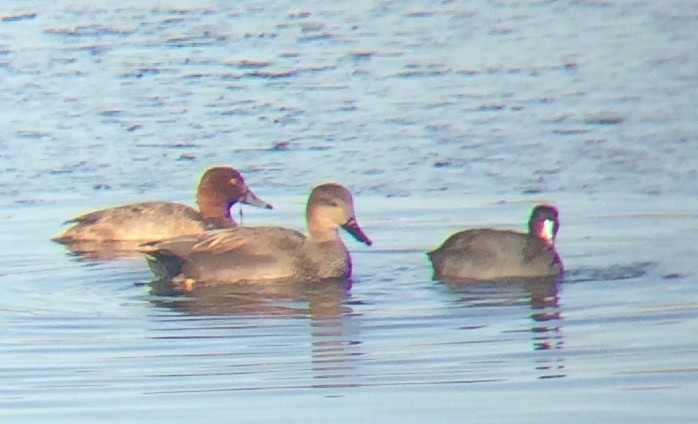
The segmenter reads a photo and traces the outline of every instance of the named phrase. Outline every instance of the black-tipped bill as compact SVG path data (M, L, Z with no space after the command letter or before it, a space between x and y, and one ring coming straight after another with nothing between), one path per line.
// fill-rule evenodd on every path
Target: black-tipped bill
M273 209L273 206L270 204L257 197L251 190L247 190L238 200L239 202L253 206L263 208L269 209Z
M341 227L359 241L365 243L368 247L373 243L365 234L354 217L353 217L345 224Z

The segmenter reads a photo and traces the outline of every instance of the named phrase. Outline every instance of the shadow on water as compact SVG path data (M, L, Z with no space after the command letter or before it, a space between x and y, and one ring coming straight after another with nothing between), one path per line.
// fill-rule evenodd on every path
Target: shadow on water
M309 319L310 323L311 351L310 364L313 379L317 381L309 386L315 388L328 388L351 387L357 385L346 380L357 375L356 362L362 354L357 347L362 344L350 320L356 313L345 302L350 296L351 281L339 280L318 283L257 284L196 284L190 292L183 293L181 289L169 282L151 281L151 292L155 297L150 301L155 305L191 317L233 317L243 319L249 318L253 326L265 325L268 320L278 319L295 321Z

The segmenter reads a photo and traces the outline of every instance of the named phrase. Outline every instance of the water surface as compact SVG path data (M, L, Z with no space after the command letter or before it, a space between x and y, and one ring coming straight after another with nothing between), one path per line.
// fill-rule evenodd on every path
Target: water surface
M309 422L542 422L696 422L698 332L695 259L698 254L698 121L697 4L692 1L536 1L353 2L127 1L64 2L8 1L0 12L0 159L0 221L5 247L0 255L0 370L0 416L4 422L270 422L293 419ZM375 244L367 248L346 237L354 262L353 288L293 286L269 290L209 290L193 296L165 296L153 289L145 262L137 258L113 261L75 256L50 241L66 218L98 207L145 200L170 200L192 204L194 184L205 167L222 164L238 167L257 194L276 205L273 211L244 208L244 225L276 223L302 230L304 201L311 185L330 180L344 183L354 192L358 219ZM440 244L451 232L480 225L522 230L531 206L543 201L556 203L563 218L557 245L569 272L559 284L517 283L450 285L434 281L424 252Z

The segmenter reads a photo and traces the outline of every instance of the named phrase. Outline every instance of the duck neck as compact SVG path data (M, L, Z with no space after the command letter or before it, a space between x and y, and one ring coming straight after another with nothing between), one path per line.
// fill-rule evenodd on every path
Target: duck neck
M321 220L315 219L309 219L312 217L308 216L307 225L308 226L309 238L310 239L315 242L323 242L337 240L339 237L338 233L338 229L336 226L332 226Z
M218 221L233 221L230 212L230 208L232 204L227 202L222 198L206 196L197 196L197 202L201 215L206 219L215 223Z

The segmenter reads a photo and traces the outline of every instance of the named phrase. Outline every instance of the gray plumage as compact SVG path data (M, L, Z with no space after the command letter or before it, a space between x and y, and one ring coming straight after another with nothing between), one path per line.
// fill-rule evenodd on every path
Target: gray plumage
M490 229L474 229L458 232L447 238L440 247L427 253L434 270L434 278L442 280L496 280L522 278L556 277L563 272L563 264L554 247L554 239L559 227L558 211L550 205L540 205L533 209L529 222L529 233Z
M231 283L250 282L305 281L346 278L351 275L352 267L350 255L338 234L338 229L343 228L360 241L370 245L370 241L356 222L351 194L343 186L336 184L324 184L314 188L308 200L306 215L308 236L291 229L270 226L254 227L240 227L203 233L197 236L181 237L145 245L142 249L156 278L166 280L191 280L199 282Z

